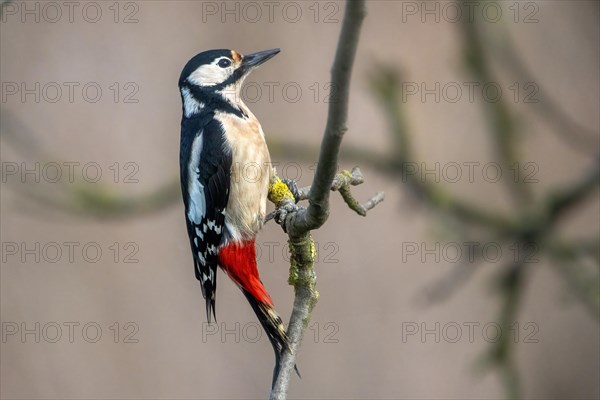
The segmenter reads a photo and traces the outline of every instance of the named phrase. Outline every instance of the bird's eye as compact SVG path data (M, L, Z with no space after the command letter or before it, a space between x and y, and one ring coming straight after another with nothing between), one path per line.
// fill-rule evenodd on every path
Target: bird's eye
M231 65L231 61L228 59L224 58L219 61L218 64L221 68L226 68L230 66Z

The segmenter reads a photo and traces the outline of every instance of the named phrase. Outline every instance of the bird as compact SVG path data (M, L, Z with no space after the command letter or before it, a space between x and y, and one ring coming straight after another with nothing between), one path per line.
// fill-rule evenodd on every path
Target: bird
M260 279L257 264L255 243L256 237L264 222L269 183L273 175L270 156L261 124L240 97L241 88L245 78L255 69L279 53L281 49L272 49L244 55L234 50L218 49L201 52L189 60L181 72L179 86L182 102L182 112L180 146L180 177L186 224L193 258L195 276L199 281L206 304L207 319L211 324L211 314L216 319L215 303L217 274L217 267L221 268L242 291L271 342L275 355L274 383L279 368L282 351L291 347L282 320L275 310L273 302Z

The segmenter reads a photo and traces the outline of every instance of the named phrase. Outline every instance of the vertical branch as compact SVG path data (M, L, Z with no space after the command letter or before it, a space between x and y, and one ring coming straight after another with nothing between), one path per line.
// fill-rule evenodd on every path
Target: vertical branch
M338 155L342 139L347 129L346 126L350 86L350 80L362 23L366 14L364 0L353 0L347 2L341 32L331 73L331 79L334 97L329 104L327 123L321 145L318 163L309 194L309 205L307 209L297 213L293 219L286 224L291 236L298 235L313 229L319 228L326 221L329 214L329 195L332 183L336 173L338 162Z
M299 348L304 332L308 326L312 310L317 302L319 294L315 289L316 281L316 275L314 269L315 245L309 232L299 237L289 240L290 262L289 284L294 286L295 296L292 314L287 330L290 346L293 352L284 351L280 364L280 369L270 399L286 399L287 391L291 377L295 368L295 356Z
M316 276L314 270L314 259L315 251L314 244L310 236L310 230L318 228L324 224L329 214L329 196L336 173L341 142L346 131L351 74L359 39L362 22L366 14L364 0L347 1L341 32L331 73L332 85L337 95L329 105L327 122L321 146L318 164L308 197L309 205L306 209L300 209L288 215L282 223L288 233L291 257L290 282L295 288L294 306L287 331L291 349L284 349L281 357L279 370L270 396L272 400L286 398L291 375L294 368L296 355L300 346L303 334L310 320L311 312L319 296L315 289ZM284 199L277 207L284 207L294 200Z

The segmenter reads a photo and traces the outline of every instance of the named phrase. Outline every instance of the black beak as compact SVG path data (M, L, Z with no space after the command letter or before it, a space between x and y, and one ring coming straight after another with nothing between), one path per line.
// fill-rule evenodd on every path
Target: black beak
M272 49L258 52L247 55L245 55L242 61L242 66L245 70L249 70L262 64L270 59L280 52L280 48L275 48L277 49Z

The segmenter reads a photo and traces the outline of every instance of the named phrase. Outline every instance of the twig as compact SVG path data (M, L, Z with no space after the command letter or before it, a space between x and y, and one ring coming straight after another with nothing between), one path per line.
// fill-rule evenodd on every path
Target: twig
M551 265L563 276L568 286L575 295L586 307L594 318L600 318L600 299L599 295L600 291L600 276L595 263L591 258L587 258L588 263L586 263L586 255L569 244L557 242L547 245L547 250L552 257L552 261Z
M358 167L354 167L351 172L346 170L336 174L331 186L331 191L338 191L348 206L358 214L362 216L366 216L368 211L374 208L374 207L385 200L385 192L378 192L365 203L361 204L355 199L350 190L350 186L356 186L364 183L364 177L361 171ZM277 205L278 209L268 214L265 219L265 222L272 220L276 215L281 207L283 202L287 202L291 205L292 195L290 191L290 195L285 199L278 200L272 199ZM298 189L295 194L294 199L296 203L305 200L309 200L310 186Z
M363 205L358 202L351 193L350 186L356 186L361 184L365 181L361 171L358 167L354 167L351 171L343 171L337 174L336 175L331 185L331 191L338 191L348 206L358 214L362 216L366 216L368 211L384 200L385 196L385 192L378 192ZM298 190L296 201L299 201L309 199L310 187L305 187Z

